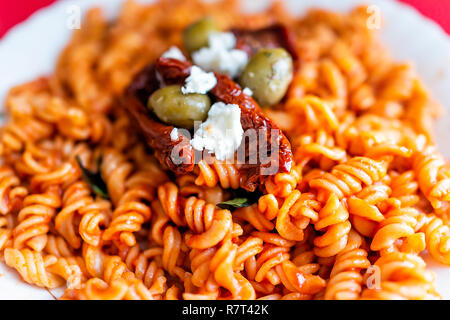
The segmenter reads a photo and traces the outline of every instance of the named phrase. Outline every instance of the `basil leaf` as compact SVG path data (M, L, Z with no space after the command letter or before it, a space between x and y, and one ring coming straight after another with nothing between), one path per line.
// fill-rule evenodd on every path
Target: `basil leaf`
M235 190L229 190L231 196L231 200L230 200L217 204L218 208L227 209L231 211L235 210L235 209L243 207L250 206L258 202L259 198L264 194L258 189L252 192L240 188Z
M93 192L99 196L105 198L109 198L108 192L106 184L103 179L100 172L93 172L83 166L82 162L78 155L77 154L76 159L76 160L82 172L82 177L84 181L88 184ZM99 168L102 161L102 157L99 157L98 162L99 166Z
M235 198L224 202L218 203L217 206L222 209L225 209L232 210L236 208L247 207L245 206L250 206L251 204L247 198Z

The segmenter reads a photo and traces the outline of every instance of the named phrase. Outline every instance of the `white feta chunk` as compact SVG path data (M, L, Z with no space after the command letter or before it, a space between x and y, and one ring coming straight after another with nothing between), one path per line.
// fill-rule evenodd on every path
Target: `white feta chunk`
M163 53L161 57L165 58L169 58L176 59L181 61L185 61L186 59L186 58L178 47L174 46L171 46L168 50Z
M194 149L201 151L205 149L214 154L217 159L222 161L233 157L234 153L240 146L243 135L243 130L240 119L241 111L238 105L232 104L226 104L222 102L217 102L211 106L211 108L208 113L208 117L195 132L193 138L190 142Z
M236 44L236 38L232 32L216 32L209 35L208 42L210 48L222 48L226 50L230 50L234 48Z
M208 72L203 71L200 67L194 65L191 68L189 77L186 78L185 85L181 89L183 94L193 93L206 94L210 90L217 84L217 80L213 72Z
M292 77L291 70L291 66L288 60L286 59L280 59L272 65L273 76L273 80L280 80L284 79L289 76ZM271 90L275 91L278 89L277 88L274 82L270 82L269 86Z
M250 88L246 87L243 89L243 93L251 97L253 94L253 92Z
M273 72L276 78L276 80L283 79L289 74L291 73L291 68L290 70L291 64L290 66L289 60L285 59L281 59L276 62L272 65Z
M230 32L223 33L219 32L218 33L214 33L209 36L209 47L205 47L193 53L192 56L193 62L206 70L226 74L233 78L237 77L244 69L248 62L248 55L243 50L233 49L236 44L236 37Z
M171 132L170 135L171 140L173 141L177 141L178 139L178 128L174 127Z

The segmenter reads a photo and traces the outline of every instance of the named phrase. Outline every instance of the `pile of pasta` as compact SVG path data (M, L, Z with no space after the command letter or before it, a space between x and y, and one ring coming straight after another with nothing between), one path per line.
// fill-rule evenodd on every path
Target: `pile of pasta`
M377 40L376 30L368 30L366 7L357 8L345 15L314 9L301 18L294 17L278 2L264 12L243 15L237 1L228 0L212 3L178 0L164 0L150 6L127 0L115 22L108 22L99 9L91 9L58 59L54 73L11 89L5 103L7 119L1 129L0 208L0 254L3 262L16 270L27 283L46 288L66 287L62 299L432 299L440 297L435 288L435 275L428 269L420 254L426 251L441 264L450 265L450 167L433 143L432 125L440 110L410 65L393 61ZM225 30L231 27L259 28L281 21L297 34L296 48L300 63L286 97L279 105L263 111L283 129L291 142L295 160L292 172L270 176L262 186L262 195L254 204L234 210L219 209L216 204L230 199L239 185L239 172L234 164L216 162L212 164L201 163L192 175L176 176L164 170L140 136L126 111L118 101L122 92L137 72L172 45L181 46L182 31L188 24L208 14ZM77 162L76 158L93 172L99 172L107 187L108 195L102 197L93 192Z

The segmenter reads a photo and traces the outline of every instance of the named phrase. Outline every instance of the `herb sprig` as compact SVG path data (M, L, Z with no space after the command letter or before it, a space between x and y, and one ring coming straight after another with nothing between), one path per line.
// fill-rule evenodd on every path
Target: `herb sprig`
M90 171L90 170L83 166L82 162L79 156L77 154L76 160L82 172L82 177L85 182L89 185L92 191L100 197L108 199L109 196L106 184L100 172L100 170L97 172ZM98 168L100 168L102 161L102 157L100 156L97 161L98 161Z
M226 209L231 210L239 208L244 207L251 205L248 198L235 198L218 204L217 205L218 207L222 209Z
M230 200L222 202L217 204L218 207L222 209L227 209L231 211L240 208L250 206L255 203L257 203L258 199L262 196L262 193L258 190L254 192L251 192L240 189L232 191L232 197Z

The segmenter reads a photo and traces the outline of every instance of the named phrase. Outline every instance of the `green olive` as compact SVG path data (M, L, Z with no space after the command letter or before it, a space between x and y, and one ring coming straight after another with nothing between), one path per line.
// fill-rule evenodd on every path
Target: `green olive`
M183 34L183 40L185 48L191 53L203 47L208 46L209 36L212 33L218 32L219 30L212 19L210 17L206 17L194 23L187 27Z
M250 88L253 92L253 96L262 107L273 105L279 102L284 96L293 77L293 63L292 58L288 52L280 47L273 49L262 49L255 54L250 60L240 77L239 81L241 86Z
M150 97L148 101L148 108L152 110L160 120L168 124L188 129L194 128L194 121L204 121L206 118L211 105L210 98L204 94L196 94L192 93L186 94L182 93L180 85L171 85L162 88L154 92Z

